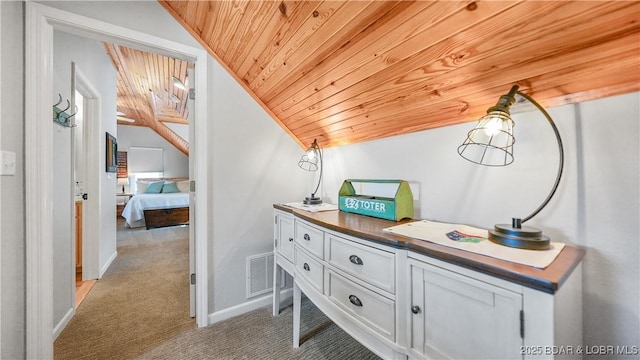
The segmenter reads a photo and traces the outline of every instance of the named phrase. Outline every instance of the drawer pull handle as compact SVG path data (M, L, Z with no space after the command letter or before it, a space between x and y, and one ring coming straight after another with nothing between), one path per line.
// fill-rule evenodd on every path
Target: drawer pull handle
M308 263L304 263L303 266L304 270L309 271L310 271L310 267L309 267Z
M309 234L305 233L303 237L305 241L306 240L309 241L311 240Z
M288 240L291 242L294 240L291 236Z
M413 314L419 314L421 311L420 307L416 305L415 305L411 307L411 310Z
M363 305L361 301L358 297L354 295L350 295L349 297L349 301L354 305L360 307L364 306Z
M354 264L357 265L363 265L363 262L361 258L360 258L356 255L352 255L349 257L349 261Z

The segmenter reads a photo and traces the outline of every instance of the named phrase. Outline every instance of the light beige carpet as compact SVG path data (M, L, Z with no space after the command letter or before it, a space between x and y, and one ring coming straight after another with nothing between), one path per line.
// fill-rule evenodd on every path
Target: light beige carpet
M285 308L277 318L272 316L269 306L205 328L197 328L188 311L188 228L174 227L163 229L122 231L118 235L118 256L105 275L96 284L55 343L54 350L55 359L305 359L378 359L375 355L354 340L329 320L310 301L303 301L301 334L302 342L300 349L292 349L292 307Z

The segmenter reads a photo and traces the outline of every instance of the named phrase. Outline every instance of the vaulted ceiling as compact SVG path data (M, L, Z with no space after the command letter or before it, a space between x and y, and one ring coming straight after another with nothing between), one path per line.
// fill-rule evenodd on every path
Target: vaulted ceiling
M159 0L160 4L180 22L237 80L256 100L301 146L306 147L315 139L324 147L353 143L471 121L479 117L515 84L546 107L588 100L640 90L640 2L634 1L247 1L181 1ZM151 89L158 99L164 99L162 89L172 90L165 84ZM160 113L165 109L163 104L145 111ZM124 88L133 80L124 78Z
M173 81L174 77L184 84L187 83L187 68L194 66L188 62L164 56L108 43L104 45L117 71L117 98L118 124L148 127L172 144L185 155L189 155L189 143L164 124L168 123L188 124L187 91L176 86Z

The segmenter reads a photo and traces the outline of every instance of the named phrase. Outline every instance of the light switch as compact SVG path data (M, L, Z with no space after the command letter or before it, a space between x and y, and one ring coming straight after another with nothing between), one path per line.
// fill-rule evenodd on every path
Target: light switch
M16 153L8 151L0 151L1 162L0 165L0 175L5 176L14 176L16 171Z

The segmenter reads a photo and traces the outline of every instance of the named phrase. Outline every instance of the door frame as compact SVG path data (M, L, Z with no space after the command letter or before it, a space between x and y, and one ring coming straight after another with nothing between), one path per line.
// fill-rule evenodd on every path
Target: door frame
M191 147L195 168L194 180L198 186L196 209L195 239L196 249L196 286L196 322L199 327L208 325L207 217L208 213L207 166L208 152L207 131L207 65L208 55L205 50L196 48L58 9L27 1L25 7L25 99L29 99L30 105L25 107L25 209L26 271L26 358L53 358L53 293L52 184L53 165L51 159L53 149L51 133L53 126L51 119L51 90L53 86L53 30L58 30L103 41L116 43L187 60L196 63L196 74L205 74L194 79L200 101L195 102L195 146Z

